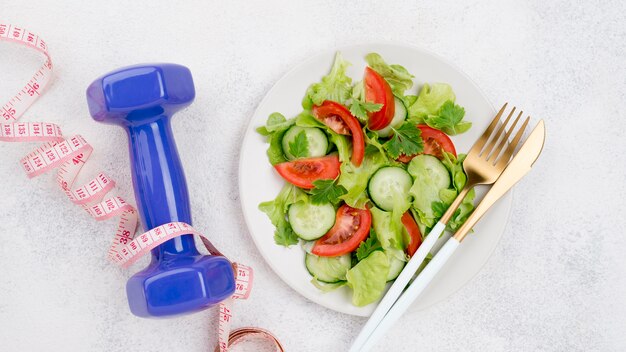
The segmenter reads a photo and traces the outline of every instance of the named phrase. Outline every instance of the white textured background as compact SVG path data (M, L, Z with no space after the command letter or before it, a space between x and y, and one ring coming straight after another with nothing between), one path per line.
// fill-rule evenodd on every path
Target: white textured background
M626 7L623 1L473 1L393 2L197 1L100 1L5 1L0 2L0 21L21 25L42 35L49 44L58 77L51 89L26 115L24 119L59 122L66 134L82 133L97 149L93 160L118 181L120 195L132 200L125 135L121 129L94 123L89 117L83 92L92 79L117 67L140 62L170 61L188 65L195 76L197 95L195 103L173 121L190 189L195 225L211 235L227 255L255 266L258 281L251 300L237 303L235 324L267 327L282 339L288 351L345 351L365 320L326 310L300 297L273 274L249 239L239 205L237 182L238 151L247 121L268 89L287 69L317 52L349 44L386 40L418 45L445 56L473 78L496 106L507 99L547 122L547 147L533 172L517 187L510 223L492 258L475 279L451 298L427 310L405 316L380 351L626 351L626 158ZM215 343L215 311L167 320L146 320L133 317L127 308L124 287L127 278L144 264L123 271L109 264L104 256L116 224L112 222L96 223L63 198L51 174L27 181L17 162L33 145L0 143L0 351L208 351ZM8 99L38 66L40 58L4 42L0 46L0 101Z

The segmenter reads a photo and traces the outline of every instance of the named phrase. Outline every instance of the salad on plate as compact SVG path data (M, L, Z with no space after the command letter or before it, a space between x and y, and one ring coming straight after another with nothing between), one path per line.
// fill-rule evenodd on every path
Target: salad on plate
M424 84L417 93L411 93L414 77L401 65L387 63L377 52L365 55L366 67L362 80L355 82L345 73L349 63L337 52L330 72L319 81L309 86L302 101L303 112L289 119L277 112L270 114L265 125L256 130L268 140L267 156L276 171L286 182L276 199L259 204L259 209L266 213L275 228L274 240L277 245L288 247L299 244L306 253L304 264L312 277L311 282L321 290L328 291L346 285L352 289L352 303L357 306L365 306L378 300L384 293L387 283L394 280L465 184L467 178L461 165L465 155L457 153L450 137L467 131L472 124L464 119L465 109L455 103L456 97L451 87L444 83ZM448 224L448 230L455 231L474 209L474 191L467 196Z

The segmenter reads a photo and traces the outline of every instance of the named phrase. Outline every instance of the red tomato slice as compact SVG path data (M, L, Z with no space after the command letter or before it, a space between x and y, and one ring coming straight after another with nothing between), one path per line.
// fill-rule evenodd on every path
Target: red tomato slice
M395 110L394 96L389 85L382 76L369 67L366 67L364 80L365 94L365 101L384 105L379 111L368 114L369 116L368 126L370 130L381 130L390 124L394 116Z
M322 105L313 107L313 112L314 116L323 122L336 132L339 133L331 124L338 126L336 122L338 117L348 129L352 137L352 154L351 161L356 167L360 166L363 160L365 147L363 131L359 122L344 105L331 101L325 101Z
M312 249L312 253L319 256L333 257L342 255L354 251L360 244L370 234L371 218L371 212L367 209L357 209L344 204L338 209L334 226L324 236L317 240Z
M405 212L401 219L401 220L407 231L410 237L410 241L408 245L406 250L408 255L412 257L422 243L422 238L421 233L418 226L416 222L410 213L410 211Z
M326 179L336 179L340 172L340 162L337 155L328 155L330 156L301 159L288 162L279 163L274 166L278 173L288 182L302 188L309 189L314 188L313 182L317 180Z
M441 131L432 128L426 125L418 125L417 127L421 130L421 134L424 144L424 149L423 154L429 154L441 159L443 158L443 151L453 154L455 157L457 156L455 148L453 143L447 135ZM404 163L410 162L415 155L410 156L402 155L397 160Z
M335 132L342 135L349 135L351 134L350 130L347 125L342 118L337 115L321 115L320 111L320 107L314 106L312 110L315 117Z

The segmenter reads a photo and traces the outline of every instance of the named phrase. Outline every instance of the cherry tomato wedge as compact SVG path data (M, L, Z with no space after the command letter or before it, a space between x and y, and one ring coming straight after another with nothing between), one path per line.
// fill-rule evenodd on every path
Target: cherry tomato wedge
M368 102L383 104L382 108L376 112L368 113L369 117L368 126L371 131L380 130L388 126L392 121L395 111L394 97L390 86L381 75L369 67L366 67L364 77L365 99Z
M314 116L332 130L337 133L343 135L351 135L351 131L346 123L338 114L330 114L328 110L321 108L326 102L320 106L313 106L312 111Z
M335 124L336 119L338 118L343 122L350 132L352 136L352 152L351 161L356 167L360 166L363 160L365 147L363 131L359 122L344 105L331 101L325 101L322 105L313 107L312 109L314 116L329 126L333 131L337 132L329 122Z
M370 234L371 218L371 212L367 209L357 209L344 204L337 210L335 223L328 233L316 241L312 249L312 253L319 256L333 257L342 255L354 251L360 244Z
M278 173L288 182L302 188L309 189L314 188L313 182L317 180L328 179L336 179L340 172L340 162L337 155L330 155L328 156L302 159L280 163L274 166Z
M422 236L418 226L416 222L409 211L407 212L403 214L401 220L410 237L410 241L408 245L406 250L408 255L412 257L422 243Z
M453 154L455 157L457 156L455 148L453 143L447 135L441 131L432 128L426 125L418 125L417 127L421 130L421 134L424 144L424 149L423 154L429 154L435 156L440 159L443 158L443 151ZM410 156L402 155L397 159L401 162L406 163L411 161L415 155Z

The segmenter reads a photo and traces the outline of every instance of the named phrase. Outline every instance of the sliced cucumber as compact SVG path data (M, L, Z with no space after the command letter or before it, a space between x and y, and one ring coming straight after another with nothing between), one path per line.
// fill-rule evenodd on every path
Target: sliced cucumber
M379 137L389 137L392 133L392 128L396 128L404 122L407 116L407 110L402 101L398 97L394 97L395 112L392 120L388 126L380 130L375 131Z
M346 273L351 267L352 262L350 254L334 257L322 257L306 253L305 258L305 264L307 269L312 276L316 277L320 282L333 283L346 280Z
M390 281L396 279L399 275L403 269L406 263L405 261L398 258L393 254L391 252L385 251L387 255L389 262L389 272L387 276L387 281Z
M294 142L299 133L304 132L308 143L308 154L304 157L318 157L326 155L329 146L327 136L320 128L309 127L291 126L285 133L282 140L282 148L285 155L290 161L296 158L290 151L290 143Z
M410 174L407 171L400 167L383 167L377 171L370 179L368 186L368 191L371 199L381 210L392 211L394 206L394 195L409 196L409 191L412 185L413 181Z
M334 207L329 203L315 205L309 202L300 201L290 206L288 212L288 218L292 228L298 237L308 241L319 238L326 234L334 224L336 215Z

